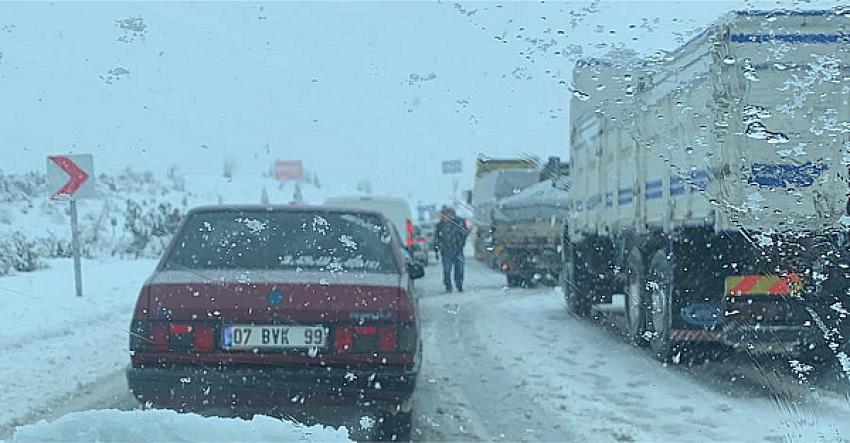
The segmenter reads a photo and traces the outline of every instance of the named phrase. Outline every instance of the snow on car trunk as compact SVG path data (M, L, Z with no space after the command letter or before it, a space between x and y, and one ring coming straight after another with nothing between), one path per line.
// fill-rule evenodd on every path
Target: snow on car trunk
M218 441L260 442L277 441L302 442L349 442L348 433L344 428L335 429L318 425L306 426L265 416L256 416L251 420L231 418L204 417L194 414L185 414L164 410L139 410L129 411L107 410L91 410L66 415L52 422L44 420L34 424L18 428L10 441L19 443L30 442L66 442L75 441L120 442L131 441L139 443L169 441L195 442Z

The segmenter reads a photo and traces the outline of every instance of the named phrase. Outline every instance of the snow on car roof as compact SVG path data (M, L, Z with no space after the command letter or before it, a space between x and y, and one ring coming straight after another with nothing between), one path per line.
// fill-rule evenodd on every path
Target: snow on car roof
M345 213L352 213L382 216L379 211L354 207L348 207L332 205L327 206L321 205L276 205L246 204L232 205L229 204L225 205L208 205L195 207L189 210L188 214L220 212L228 212L232 211L237 212L243 211L247 212L254 211L283 212L322 212Z

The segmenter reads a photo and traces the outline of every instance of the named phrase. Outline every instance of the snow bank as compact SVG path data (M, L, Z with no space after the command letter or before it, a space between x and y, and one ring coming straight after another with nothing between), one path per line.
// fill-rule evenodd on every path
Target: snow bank
M95 442L155 442L170 441L193 442L221 441L258 442L284 441L289 442L349 442L348 433L344 428L335 429L316 425L309 427L264 416L257 416L250 420L231 418L203 417L195 414L185 414L164 410L137 410L129 411L107 410L92 410L83 412L71 413L51 422L43 420L34 424L18 428L10 442L71 442L76 441Z
M72 260L67 259L50 260L50 268L0 278L0 300L3 304L0 314L0 342L5 343L0 358L0 439L18 424L28 422L30 413L39 415L48 410L61 408L73 397L73 393L95 384L102 384L106 375L120 373L128 363L128 329L137 295L143 283L155 266L155 260L85 260L82 265L84 294L82 298L75 297ZM114 396L126 391L125 385L119 385Z

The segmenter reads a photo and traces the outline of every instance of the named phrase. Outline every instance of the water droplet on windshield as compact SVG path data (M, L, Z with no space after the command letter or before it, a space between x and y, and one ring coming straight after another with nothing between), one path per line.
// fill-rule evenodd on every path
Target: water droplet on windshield
M742 68L742 74L747 80L754 81L759 81L759 78L755 68L752 63L750 59L745 59Z
M574 89L572 91L572 95L581 101L587 101L590 99L589 95L581 91Z
M789 141L788 137L782 133L769 131L761 122L756 121L748 125L745 132L748 138L759 140L764 140L771 144L783 144Z

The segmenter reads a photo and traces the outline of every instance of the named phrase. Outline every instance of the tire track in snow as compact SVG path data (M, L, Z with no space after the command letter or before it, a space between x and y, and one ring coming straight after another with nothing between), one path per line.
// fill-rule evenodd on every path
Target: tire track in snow
M418 439L430 441L455 440L524 441L575 441L575 436L563 426L562 418L535 394L526 388L530 382L526 377L514 377L507 369L509 363L496 353L492 353L483 341L488 338L477 333L479 319L477 315L483 309L496 309L511 296L511 291L505 291L500 283L504 277L470 260L467 266L467 292L442 295L438 269L432 270L424 280L420 292L420 313L423 323L424 359L416 393L415 412L417 417Z

